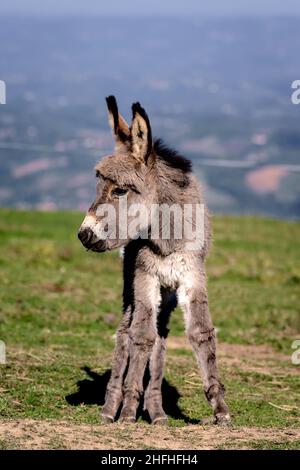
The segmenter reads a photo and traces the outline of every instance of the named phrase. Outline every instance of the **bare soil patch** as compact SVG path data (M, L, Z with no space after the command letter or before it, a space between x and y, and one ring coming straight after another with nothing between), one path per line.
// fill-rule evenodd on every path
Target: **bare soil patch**
M25 419L5 421L0 424L0 439L8 444L8 448L12 447L26 449L94 449L99 450L112 449L143 449L147 448L156 449L215 449L229 442L231 448L235 446L246 448L249 441L268 441L277 443L298 441L300 437L300 428L294 429L285 428L277 429L247 427L235 428L220 428L213 426L190 425L181 428L161 427L140 424L132 425L115 424L111 425L95 425L75 424L64 421L42 421Z

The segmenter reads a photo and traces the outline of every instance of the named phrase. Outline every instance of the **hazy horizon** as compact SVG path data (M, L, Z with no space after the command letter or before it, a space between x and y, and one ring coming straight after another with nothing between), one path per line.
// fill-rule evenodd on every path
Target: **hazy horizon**
M104 97L115 93L123 114L129 119L131 103L139 100L149 113L154 135L160 137L192 161L194 170L204 184L209 206L213 212L236 214L252 213L291 219L300 218L299 107L291 103L292 83L299 78L300 60L292 46L299 43L299 18L255 17L212 17L207 20L204 16L142 17L68 15L62 16L12 16L0 25L0 77L7 85L6 105L0 107L0 206L48 210L63 208L86 210L94 196L95 179L93 169L100 156L111 153L112 143Z

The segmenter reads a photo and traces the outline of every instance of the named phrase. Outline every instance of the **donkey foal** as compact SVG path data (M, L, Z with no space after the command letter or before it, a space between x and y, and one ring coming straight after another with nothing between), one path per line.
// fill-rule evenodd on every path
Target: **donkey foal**
M209 311L206 285L205 258L209 249L211 236L208 212L204 202L199 184L191 171L190 162L164 146L160 140L153 140L149 119L143 108L137 102L132 106L133 116L130 128L119 113L115 97L107 97L109 120L116 140L115 153L106 157L96 166L97 186L97 195L82 224L78 236L85 247L96 252L101 252L125 245L124 262L123 318L118 329L111 376L107 389L105 403L102 412L102 419L106 422L113 422L123 401L120 420L134 423L143 387L143 380L147 363L149 367L150 377L144 397L144 406L148 412L152 423L163 423L168 419L163 409L161 390L165 357L168 318L178 303L183 308L186 332L194 350L203 378L205 394L212 407L215 423L226 424L230 421L228 408L224 400L224 387L220 382L216 360L216 344L215 333ZM187 222L194 229L192 241L198 241L198 233L203 233L202 242L191 244L191 239L183 233L181 237L175 236L177 219L170 217L170 230L168 238L164 236L165 220L162 212L158 211L158 223L149 216L152 207L172 208L174 204L182 208L188 204L203 207L203 216L199 222L195 209L188 219L183 209L179 222ZM142 205L144 212L132 231L136 204ZM125 201L127 205L126 216L120 221L121 206ZM104 216L103 208L107 209L108 204L114 215ZM129 229L124 236L124 224ZM116 227L112 220L120 220Z

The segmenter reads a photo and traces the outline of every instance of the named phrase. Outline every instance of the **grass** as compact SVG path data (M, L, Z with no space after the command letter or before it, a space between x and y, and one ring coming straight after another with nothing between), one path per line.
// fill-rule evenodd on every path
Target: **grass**
M77 239L77 230L82 220L82 213L43 213L6 210L0 211L0 241L1 245L0 266L0 339L6 343L7 365L0 365L0 416L5 419L63 419L78 423L95 424L99 423L99 407L95 400L72 407L64 397L76 392L78 381L85 381L82 386L89 387L92 394L97 393L95 381L88 377L81 367L87 366L98 374L98 381L110 364L114 343L113 336L120 320L122 284L121 261L117 252L98 255L84 251ZM210 305L220 342L232 345L265 345L271 352L268 357L260 356L249 366L246 356L233 366L231 361L220 361L222 376L226 384L228 399L236 426L257 426L269 428L299 426L299 366L291 365L292 342L300 337L300 224L255 218L214 217L214 244L208 263ZM181 393L177 405L189 420L198 420L211 413L201 391L202 387L191 351L183 346L169 350L166 371L167 381ZM171 320L171 336L182 337L184 329L181 312L177 309ZM170 426L175 428L186 425L183 416L170 417ZM0 447L7 447L3 439ZM263 445L253 442L252 447Z

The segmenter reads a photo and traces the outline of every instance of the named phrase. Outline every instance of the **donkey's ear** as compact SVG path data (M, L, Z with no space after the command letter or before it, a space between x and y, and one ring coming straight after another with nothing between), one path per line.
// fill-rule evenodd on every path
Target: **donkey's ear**
M124 144L130 140L130 130L128 125L124 118L120 115L115 97L111 95L111 96L106 97L106 101L108 109L108 114L109 122L117 142L118 143L124 143Z
M152 149L152 134L149 119L145 110L141 106L139 102L132 104L132 108L133 118L131 128L132 150L133 157L139 161L147 163L147 161L151 153Z

